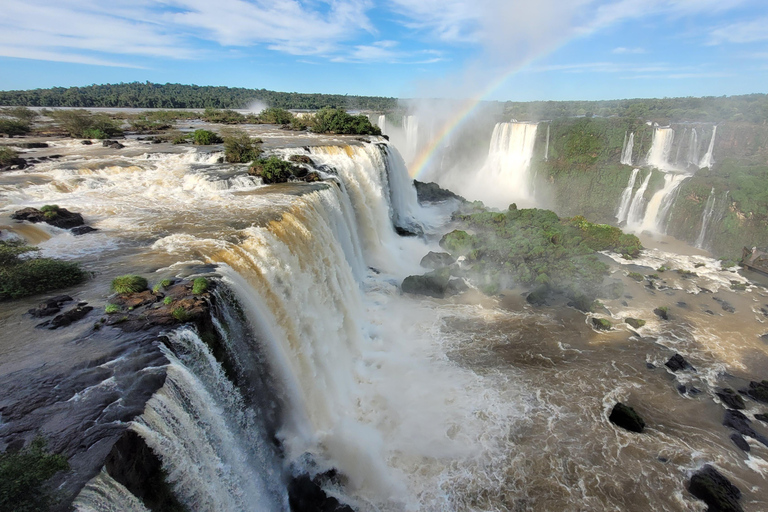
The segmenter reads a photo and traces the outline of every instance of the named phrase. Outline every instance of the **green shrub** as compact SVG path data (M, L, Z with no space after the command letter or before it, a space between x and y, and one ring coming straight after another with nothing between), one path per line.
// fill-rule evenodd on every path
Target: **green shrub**
M59 205L45 205L39 209L44 215L47 220L52 220L56 218L60 209Z
M113 279L111 286L112 291L120 294L141 292L147 289L148 285L148 281L143 277L136 275L123 275Z
M19 259L18 255L37 250L35 247L24 246L19 243L0 241L0 300L10 298L14 299L45 292L77 284L85 280L87 274L75 263L46 258Z
M281 108L267 108L258 115L258 122L265 124L287 124L292 122L294 118L293 114L286 110Z
M439 243L440 247L446 250L454 257L465 255L473 249L474 245L473 237L465 231L459 230L455 230L443 236Z
M107 138L123 134L120 126L108 116L104 114L93 114L85 110L58 110L50 113L50 115L59 125L63 129L72 137L81 138Z
M381 131L378 127L371 124L367 116L363 115L352 116L342 109L330 108L326 107L317 112L312 119L311 130L316 133L348 134L367 135L381 135Z
M208 130L199 129L192 132L192 140L195 145L210 145L222 143L222 139L215 133Z
M249 169L249 173L261 177L265 184L278 183L286 182L297 171L294 165L275 156L272 156L266 159L259 159L253 162Z
M166 296L163 300L163 304L165 305L169 305L173 303L173 298L170 296Z
M10 107L2 109L1 113L6 116L11 117L28 124L33 122L39 115L37 112L29 108L22 106L17 107Z
M646 321L641 319L637 319L629 317L625 319L625 322L635 329L638 329L642 327L646 324Z
M108 314L112 314L120 312L121 309L119 305L111 303L108 303L105 307L105 313Z
M173 126L167 122L156 120L151 120L145 117L136 119L130 121L130 126L131 130L141 133L155 133L159 131L170 129Z
M296 131L303 131L309 129L309 123L303 117L293 116L290 122L290 129Z
M182 307L180 306L172 310L172 315L177 321L182 322L186 322L190 320L192 316Z
M81 132L78 136L85 139L97 139L101 140L108 139L109 135L100 129L96 128L87 128Z
M4 134L10 137L21 135L25 135L31 131L30 125L26 122L14 119L6 119L0 118L0 134Z
M209 108L206 108L201 117L202 120L209 123L234 124L240 124L246 122L246 117L236 111L230 110L221 110Z
M645 278L642 274L635 272L629 272L627 275L629 278L639 282L643 281Z
M18 153L10 148L4 147L0 147L0 166L10 165L14 159L18 158Z
M207 291L209 286L208 280L203 277L198 277L193 280L193 284L192 293L196 295L201 294Z
M237 131L229 134L224 137L225 157L226 161L232 163L247 163L255 160L261 155L262 151L258 144L261 142L261 139L252 139L245 131Z
M49 453L46 449L46 443L43 438L37 437L27 447L16 453L0 453L0 510L4 511L27 512L47 512L56 502L56 496L45 486L45 482L58 472L69 469L69 464L63 455Z

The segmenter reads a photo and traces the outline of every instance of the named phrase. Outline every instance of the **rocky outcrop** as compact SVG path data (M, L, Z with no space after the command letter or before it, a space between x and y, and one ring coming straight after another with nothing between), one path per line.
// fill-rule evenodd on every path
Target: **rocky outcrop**
M768 403L768 381L764 380L760 382L751 381L748 389L743 390L744 393L751 398L759 402Z
M63 305L74 300L69 295L60 295L45 300L35 308L28 310L28 314L35 318L40 318L48 316L51 316L60 312Z
M686 371L697 371L684 357L679 354L674 354L664 365L673 372Z
M335 497L327 495L321 485L326 481L330 481L336 479L338 474L332 470L327 472L320 474L312 478L307 474L303 474L293 477L288 487L289 503L292 511L348 512L355 512L350 506L341 503Z
M37 325L38 328L46 328L52 330L68 326L83 319L86 315L94 309L92 306L88 306L86 302L80 302L77 306L66 311L56 316L50 320Z
M451 274L444 269L430 272L421 276L414 275L406 277L401 286L403 292L420 295L424 295L436 298L445 298Z
M82 215L54 205L48 208L44 207L41 211L35 208L29 207L16 211L10 217L15 220L26 221L34 223L44 222L51 225L64 229L69 229L83 225L84 221Z
M768 438L757 432L751 427L751 421L742 413L736 410L730 409L726 411L723 422L723 425L734 430L744 436L753 438L765 445L768 446Z
M102 142L102 146L105 147L113 149L121 149L125 147L125 146L117 141L113 140L105 140Z
M450 200L456 200L462 202L466 202L466 199L446 189L444 189L435 183L427 182L421 182L417 180L413 181L417 194L417 198L420 203L429 203L442 202Z
M723 402L728 408L741 410L746 408L743 398L734 390L729 388L725 388L723 389L717 389L715 392L716 394Z
M633 432L642 433L646 424L642 418L633 408L622 403L618 402L614 407L609 417L609 421L620 427Z
M705 465L704 467L692 475L688 488L692 495L706 503L710 512L744 512L739 502L741 495L741 491L736 487L725 477L710 465Z
M625 319L625 322L633 328L636 329L642 328L646 323L644 320L640 319L630 318L629 317Z
M420 266L431 269L438 269L452 265L456 260L450 254L443 252L437 252L431 251L426 255L424 256L420 262Z

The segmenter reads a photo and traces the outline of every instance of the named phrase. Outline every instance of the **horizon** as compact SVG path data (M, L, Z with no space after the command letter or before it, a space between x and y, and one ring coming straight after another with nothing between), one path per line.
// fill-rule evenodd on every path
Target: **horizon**
M428 2L411 5L404 0L384 4L371 1L302 2L290 0L276 2L225 0L214 6L186 0L160 5L149 3L119 3L102 8L77 0L65 2L9 0L0 28L1 91L137 82L174 83L333 94L417 99L426 98L457 99L473 97L491 101L616 101L627 99L730 96L761 93L768 82L768 5L758 0L578 0L546 0L534 6L497 0Z

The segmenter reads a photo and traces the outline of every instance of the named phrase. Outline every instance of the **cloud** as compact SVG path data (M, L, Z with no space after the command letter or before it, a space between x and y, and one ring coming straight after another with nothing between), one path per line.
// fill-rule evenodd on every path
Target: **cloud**
M618 47L612 50L612 54L644 54L648 52L643 48L638 47L634 48Z
M747 43L763 41L768 41L768 16L749 21L739 22L731 24L712 30L709 35L709 44L716 45L723 43Z

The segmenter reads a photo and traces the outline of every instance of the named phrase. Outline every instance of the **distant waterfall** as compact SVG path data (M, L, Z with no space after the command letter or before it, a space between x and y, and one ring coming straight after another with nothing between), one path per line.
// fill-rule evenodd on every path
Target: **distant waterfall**
M640 224L642 220L643 207L645 202L644 196L653 172L649 170L647 175L635 194L631 202L627 215L627 223L632 226Z
M692 128L689 143L687 158L687 164L697 166L699 163L699 156L698 136L697 132L695 128Z
M690 176L683 174L667 173L663 176L665 180L664 187L653 195L647 206L642 222L638 228L641 231L648 231L662 234L666 231L663 224L674 201L678 188L683 181Z
M616 214L617 221L621 223L627 220L628 215L634 187L639 170L637 167L631 173L628 184L621 195L619 207Z
M417 116L411 115L403 116L403 126L405 141L405 145L403 155L404 159L408 162L412 161L417 155L419 143L419 121Z
M626 165L632 165L632 157L634 141L634 132L631 132L628 137L625 132L625 140L622 152L620 163Z
M654 131L651 148L647 157L647 164L662 170L666 170L670 169L670 163L669 159L673 146L675 134L674 129L667 127L657 127Z
M714 126L707 152L701 160L699 164L699 168L710 168L713 163L713 151L715 140L717 126Z
M544 161L548 161L548 154L550 139L550 124L548 123L547 125L546 142L545 150Z
M700 232L694 245L699 248L703 248L707 227L713 215L715 204L715 188L713 187L711 191L702 215L701 227Z

